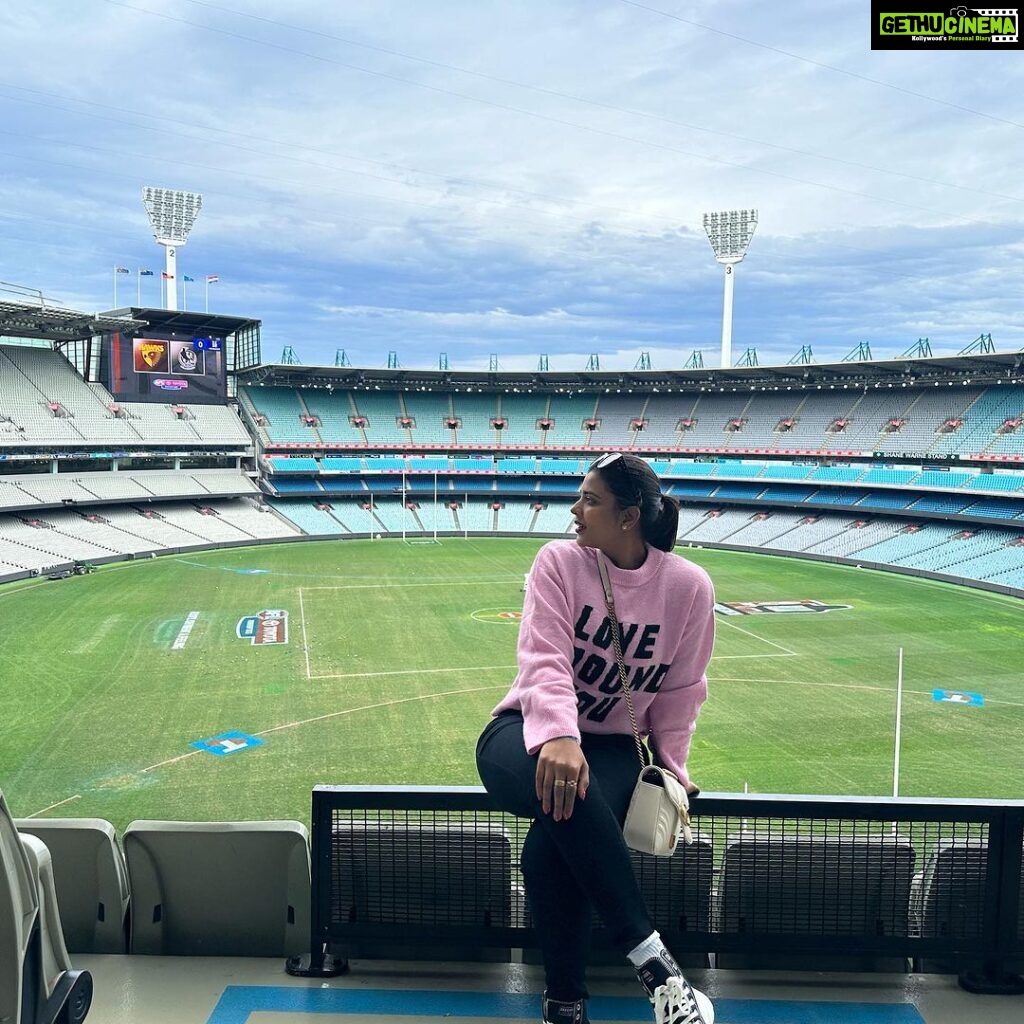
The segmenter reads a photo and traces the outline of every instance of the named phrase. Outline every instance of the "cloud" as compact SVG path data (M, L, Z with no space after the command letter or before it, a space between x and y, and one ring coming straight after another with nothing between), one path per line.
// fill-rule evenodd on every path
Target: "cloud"
M640 351L681 362L698 347L712 363L721 328L722 280L701 227L706 210L757 207L759 226L736 279L734 351L756 346L762 361L784 361L804 343L821 359L841 356L862 339L896 354L927 333L936 348L956 352L984 329L1003 350L1024 346L1018 311L1006 283L1021 277L1024 142L1004 100L1024 86L1016 53L874 53L866 48L868 12L841 6L822 19L819 5L700 0L688 7L571 1L562 4L391 0L353 3L129 0L80 6L46 0L0 13L6 58L1 77L0 278L44 289L92 310L110 305L110 266L160 264L138 196L145 183L201 191L205 206L178 261L182 273L220 275L215 307L261 319L268 356L291 343L305 363L329 362L341 346L354 361L375 365L396 348L407 365L434 365L437 351L455 359L535 362L539 352L580 364L592 353L633 365Z

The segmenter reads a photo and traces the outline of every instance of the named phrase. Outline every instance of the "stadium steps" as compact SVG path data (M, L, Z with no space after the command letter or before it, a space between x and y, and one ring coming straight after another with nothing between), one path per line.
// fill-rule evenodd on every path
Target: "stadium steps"
M460 532L463 532L457 508L452 508L448 510L450 511L454 522L455 529Z
M304 416L308 416L312 415L304 399L301 388L296 388L295 391L296 398ZM323 439L321 435L319 427L312 427L311 429L317 443L323 445Z
M399 392L398 400L400 415L404 417L408 417L412 418L410 414L403 394ZM415 439L411 428L400 428L406 436L404 439L410 444L415 444Z
M417 530L422 533L428 532L419 516L419 510L414 508L409 508L407 511L411 514Z

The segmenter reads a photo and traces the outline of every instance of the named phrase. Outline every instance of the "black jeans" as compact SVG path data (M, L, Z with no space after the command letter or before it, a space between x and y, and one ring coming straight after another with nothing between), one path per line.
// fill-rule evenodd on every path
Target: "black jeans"
M533 819L522 849L521 866L530 910L541 947L549 998L568 1001L587 997L585 971L590 945L592 913L595 907L615 944L625 955L654 931L622 835L622 825L640 768L632 736L582 734L582 750L591 771L586 800L576 800L571 818L557 822L543 813L535 792L536 755L526 753L523 735L523 719L519 713L507 712L490 721L477 743L477 767L485 788L503 811Z

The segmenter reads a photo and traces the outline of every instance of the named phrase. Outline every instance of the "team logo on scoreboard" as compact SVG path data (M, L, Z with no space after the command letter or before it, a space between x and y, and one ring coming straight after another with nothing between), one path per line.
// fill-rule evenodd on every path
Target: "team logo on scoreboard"
M263 610L254 615L246 616L237 621L236 636L241 639L249 639L252 645L288 644L288 612L284 610Z
M205 354L197 350L191 342L183 342L175 341L170 343L170 370L174 373L193 375L201 375L205 373Z
M792 601L738 602L717 602L714 607L716 612L723 615L786 614L826 613L835 610L849 609L853 606L846 604L828 604L811 599Z
M161 372L167 372L169 368L169 343L165 341L149 339L135 339L133 344L134 352L134 368L136 373Z

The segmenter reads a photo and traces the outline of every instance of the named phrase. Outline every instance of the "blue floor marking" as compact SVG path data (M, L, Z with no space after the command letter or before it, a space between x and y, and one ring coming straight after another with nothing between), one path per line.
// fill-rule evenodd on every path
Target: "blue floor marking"
M268 986L227 986L206 1024L245 1024L253 1012L278 1012L375 1016L422 1016L539 1019L539 994L474 992L433 990L386 990L299 988ZM741 999L716 1000L716 1024L925 1024L916 1008L910 1004ZM642 997L593 997L589 1002L589 1015L593 1021L650 1021L653 1012Z

